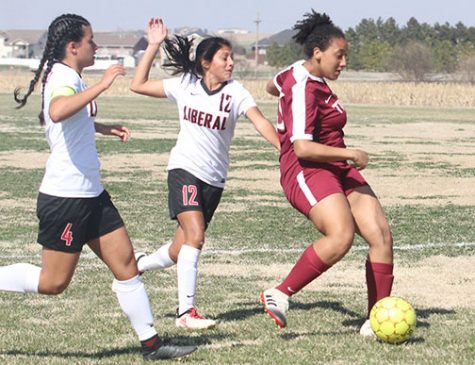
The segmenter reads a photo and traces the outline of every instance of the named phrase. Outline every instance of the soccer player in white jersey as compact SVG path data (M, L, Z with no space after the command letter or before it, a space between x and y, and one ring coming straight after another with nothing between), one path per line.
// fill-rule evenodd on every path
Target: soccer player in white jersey
M39 220L38 242L43 246L41 267L23 263L0 267L0 290L53 295L63 292L70 283L85 243L109 268L114 276L113 287L120 306L129 319L141 343L141 353L146 360L165 359L184 356L196 350L196 346L167 346L159 339L153 324L153 317L148 297L138 273L132 245L121 217L101 183L100 174L100 165L95 142L95 132L118 137L124 143L130 136L129 129L119 125L109 126L95 122L97 110L95 98L110 87L116 78L126 73L122 65L114 65L108 68L99 83L87 88L80 75L83 69L94 64L94 58L97 47L94 41L91 25L83 17L73 14L65 14L56 18L49 26L46 46L40 64L26 94L22 98L16 88L14 96L20 107L24 106L38 81L45 65L42 81L42 105L39 117L51 151L39 192L37 203L37 212Z
M137 254L139 271L153 270L177 264L179 306L177 310L176 326L194 329L203 329L213 327L216 322L199 315L194 304L197 284L197 270L199 257L205 240L205 231L219 203L228 173L230 143L233 136L236 122L240 115L244 115L252 122L259 133L279 150L280 148L278 138L274 127L261 113L249 92L239 83L231 79L234 65L231 43L223 38L215 37L205 39L197 45L195 58L191 60L192 41L177 35L173 40L167 39L167 29L161 18L151 18L148 27L148 46L137 69L131 85L131 90L140 94L161 98L167 98L177 103L180 120L180 130L175 147L171 151L168 167L169 207L171 217L179 222L172 242L161 247L153 254L146 256ZM149 71L162 42L165 42L165 48L170 60L165 67L182 76L161 80L149 80Z
M307 58L297 62L280 72L267 86L267 92L279 97L278 120L278 131L281 143L280 166L282 188L291 205L308 218L322 235L309 245L287 276L278 286L264 291L260 298L267 312L281 328L287 325L286 314L290 298L344 257L351 247L356 232L368 242L369 250L366 265L366 274L368 294L368 313L377 300L390 295L393 281L393 259L392 238L389 225L378 199L360 172L368 164L368 154L363 150L346 148L343 130L347 118L346 113L339 100L327 84L326 79L336 80L346 65L347 44L341 28L336 27L326 14L320 14L312 11L293 27L297 31L294 38L301 45ZM367 319L359 331L364 336L375 337Z

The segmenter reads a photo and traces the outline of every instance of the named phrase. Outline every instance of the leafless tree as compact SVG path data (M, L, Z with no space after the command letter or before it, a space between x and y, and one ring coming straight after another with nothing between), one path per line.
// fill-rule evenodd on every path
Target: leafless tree
M468 55L461 59L458 65L457 70L457 78L459 81L468 82L472 84L475 84L475 54L470 54L472 55Z
M390 61L390 69L399 74L403 80L420 82L426 80L429 73L431 73L433 69L433 57L430 48L422 43L417 41L411 41L403 45L397 46L394 51L394 55Z

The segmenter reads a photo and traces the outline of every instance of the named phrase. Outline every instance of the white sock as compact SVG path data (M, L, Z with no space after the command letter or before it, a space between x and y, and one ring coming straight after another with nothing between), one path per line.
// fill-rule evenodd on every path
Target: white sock
M18 263L8 266L0 267L0 290L18 292L27 293L29 292L34 293L38 293L38 289L40 277L41 268L37 266L26 263Z
M183 244L178 255L177 266L178 289L179 301L179 308L178 313L181 314L194 306L194 302L197 282L197 271L198 262L201 250L185 244Z
M162 246L156 251L152 254L141 257L138 263L138 270L142 272L144 271L162 269L167 268L174 265L176 263L169 257L169 247L171 246L171 242Z
M157 334L153 322L153 317L149 300L144 284L141 281L138 275L128 280L122 281L115 279L113 280L112 289L116 294L121 308L129 319L140 341L146 340Z

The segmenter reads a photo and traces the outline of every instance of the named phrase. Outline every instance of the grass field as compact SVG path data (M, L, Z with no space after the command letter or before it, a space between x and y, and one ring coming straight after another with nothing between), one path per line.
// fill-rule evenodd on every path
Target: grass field
M265 314L258 302L260 291L282 280L302 251L318 235L309 222L290 207L280 190L277 153L260 138L246 119L240 119L231 153L230 178L220 206L207 233L207 241L200 263L197 302L200 311L220 322L216 329L205 332L187 332L174 327L174 313L177 301L175 268L143 275L152 303L159 335L176 344L198 344L200 349L181 363L197 364L474 364L475 354L475 113L474 108L456 109L348 105L349 123L345 131L348 145L365 149L370 153L370 164L364 174L380 197L391 224L395 241L395 281L393 293L409 300L416 309L419 318L415 335L407 344L393 346L362 338L357 334L366 312L366 288L364 280L365 243L357 238L352 250L341 262L293 298L288 316L289 326L280 331ZM137 341L110 288L112 277L103 264L86 248L69 289L57 297L0 293L0 364L142 364ZM170 239L176 225L168 219L166 176L167 157L176 137L177 127L175 106L165 101L131 97L101 97L98 101L100 122L121 122L132 128L133 138L127 145L109 138L98 137L104 183L122 214L137 250L150 252ZM11 94L0 94L0 265L21 262L39 263L40 246L36 244L37 222L35 211L36 197L49 151L37 119L39 100L35 95L23 110L15 110ZM260 103L265 114L274 120L275 103Z

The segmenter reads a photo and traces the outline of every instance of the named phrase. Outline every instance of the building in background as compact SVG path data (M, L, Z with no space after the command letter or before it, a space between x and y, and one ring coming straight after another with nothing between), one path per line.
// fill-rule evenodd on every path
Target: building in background
M94 32L94 40L99 47L96 53L96 64L91 68L104 69L112 63L121 62L125 67L132 68L136 66L148 44L146 33L142 31L115 31L111 32ZM220 36L226 38L232 43L235 56L241 63L248 63L250 68L252 64L266 65L266 50L274 41L271 33L256 33L241 29L221 29L211 34L205 29L193 27L182 27L174 29L174 33L195 39L195 47L202 39L212 36ZM19 65L36 68L42 55L46 40L47 33L43 30L0 30L0 65ZM156 65L162 64L164 60L163 54L159 54ZM256 43L258 47L258 56L256 59Z
M5 58L21 58L25 59L34 58L39 58L41 57L46 40L46 32L43 30L5 30L0 32L0 57Z

